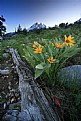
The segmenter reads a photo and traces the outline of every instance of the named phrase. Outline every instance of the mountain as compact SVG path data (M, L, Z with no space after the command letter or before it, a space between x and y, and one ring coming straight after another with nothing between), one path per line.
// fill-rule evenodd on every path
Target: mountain
M29 28L28 27L28 31L40 29L45 29L46 27L47 26L41 23L37 23L37 22L34 24Z
M81 24L81 17L80 19L74 22L74 24Z

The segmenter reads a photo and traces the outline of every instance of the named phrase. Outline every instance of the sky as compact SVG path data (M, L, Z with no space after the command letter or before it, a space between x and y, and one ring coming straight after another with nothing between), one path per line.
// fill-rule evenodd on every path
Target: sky
M81 18L81 0L0 0L0 16L3 15L3 16L6 20L7 21L3 24L6 26L7 30L7 32L14 32L16 27L16 30L19 25L20 24L22 28L27 28L27 29L36 22L45 24L48 27L54 27L55 25L59 25L61 23L72 23L76 21L80 18Z

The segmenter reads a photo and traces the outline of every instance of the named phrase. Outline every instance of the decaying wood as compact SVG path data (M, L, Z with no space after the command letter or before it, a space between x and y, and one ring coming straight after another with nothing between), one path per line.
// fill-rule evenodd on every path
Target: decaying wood
M37 83L35 83L32 72L29 68L21 59L17 51L18 50L16 50L12 48L10 48L9 51L11 53L14 63L16 67L17 72L19 77L19 88L21 95L21 109L22 111L26 111L28 119L28 121L60 121L59 117L57 115L50 105L49 105L48 101L44 95L44 94L41 88L39 88Z

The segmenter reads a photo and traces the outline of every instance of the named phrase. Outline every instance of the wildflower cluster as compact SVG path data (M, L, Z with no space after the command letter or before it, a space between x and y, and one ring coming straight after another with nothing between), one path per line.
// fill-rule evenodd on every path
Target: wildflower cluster
M43 49L42 50L43 47L39 44L35 42L34 42L33 46L34 50L34 53L37 54L41 54ZM55 63L53 62L57 59L55 59L51 56L47 58L47 61L50 63ZM54 43L52 43L52 46L54 46ZM45 47L46 47L46 46L45 45Z
M61 39L59 43L59 41L52 40L54 41L42 39L40 43L36 42L33 42L35 43L31 46L33 47L27 47L27 51L25 51L25 55L27 59L27 62L29 58L29 62L33 65L32 66L36 68L35 73L35 78L39 77L43 72L46 73L46 74L50 81L51 80L55 79L55 77L57 73L59 70L60 69L63 67L66 61L67 60L78 52L80 50L77 47L77 45L73 39L73 37L71 35L67 37L68 36L64 35L65 39L64 43Z

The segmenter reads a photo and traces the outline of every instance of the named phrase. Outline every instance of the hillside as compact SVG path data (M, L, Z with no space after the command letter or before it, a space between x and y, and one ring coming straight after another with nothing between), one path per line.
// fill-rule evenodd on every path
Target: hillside
M35 72L35 76L34 74L36 80L42 88L44 93L45 90L47 94L51 97L53 102L52 103L51 105L56 107L56 109L62 121L80 121L81 119L80 113L79 113L81 110L81 85L79 86L76 85L76 83L70 82L70 87L68 86L66 81L59 81L58 74L59 70L65 67L75 65L81 65L81 23L79 22L80 23L75 22L74 24L70 24L66 26L54 27L46 29L40 29L32 31L26 32L25 33L22 31L18 33L17 32L11 36L4 36L2 41L0 43L0 63L3 63L3 58L4 54L8 48L12 48L17 49L19 53L22 60L30 64ZM69 41L70 39L70 43ZM75 115L76 113L76 117ZM67 120L66 118L67 116Z

